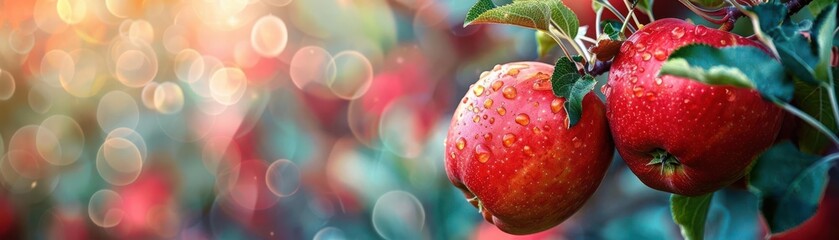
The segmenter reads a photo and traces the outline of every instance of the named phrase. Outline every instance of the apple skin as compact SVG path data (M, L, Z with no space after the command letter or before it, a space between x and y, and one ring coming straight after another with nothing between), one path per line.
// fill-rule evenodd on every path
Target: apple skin
M483 73L481 78L472 86L455 111L445 144L445 168L450 181L463 192L467 200L479 209L484 218L504 232L519 235L535 233L556 226L577 211L599 186L612 159L614 150L605 115L605 107L593 92L587 94L583 101L583 113L579 122L571 128L567 128L567 117L563 106L564 98L554 97L549 83L554 66L536 62L520 62L496 66L492 71ZM525 121L523 113L529 117ZM515 89L515 95L509 94Z
M687 196L695 196L709 193L728 185L743 177L755 158L772 144L780 129L783 119L783 113L781 109L766 101L755 90L733 87L708 85L688 79L671 76L656 77L663 62L670 53L680 47L692 43L702 43L717 47L736 45L747 45L765 49L758 43L730 33L693 25L677 19L662 19L648 25L631 36L621 47L621 51L613 62L607 85L601 89L606 96L607 114L617 150L629 167L641 181L651 188ZM664 150L679 161L672 171L665 171L662 164L651 164L653 151Z

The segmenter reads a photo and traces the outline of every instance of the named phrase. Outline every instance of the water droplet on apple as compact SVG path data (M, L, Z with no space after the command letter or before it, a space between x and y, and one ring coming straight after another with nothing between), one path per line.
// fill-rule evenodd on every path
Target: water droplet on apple
M484 140L489 141L491 140L493 135L491 134L493 133L486 133L483 135L484 139Z
M647 92L647 99L650 101L655 101L656 99L656 94L653 92Z
M630 83L635 84L636 84L638 80L637 76L631 76L629 77Z
M638 51L642 51L646 49L646 45L645 45L642 43L638 43L636 44L635 45L635 50Z
M525 126L529 124L530 123L530 119L528 115L523 113L519 113L515 118L515 122L519 124L520 125Z
M532 86L533 90L538 90L536 91L543 90L552 90L552 87L550 79L549 78L547 79L541 79L534 82Z
M480 77L478 78L482 79L489 75L490 72L488 71L483 71L480 75Z
M476 123L478 123L480 121L480 117L479 115L475 115L473 118L473 122Z
M640 86L635 86L637 87L633 87L633 92L635 97L640 97L644 95L644 88Z
M575 136L572 140L573 144L574 142L574 147L577 148L581 147L582 146L582 142L576 137Z
M708 32L708 28L702 25L696 25L694 29L695 34L699 37L703 36Z
M511 133L506 133L502 138L502 142L503 146L508 147L512 146L516 141L516 137L515 135Z
M649 52L643 52L641 56L642 60L646 61L650 60L652 56L651 55Z
M671 37L674 39L678 39L682 38L685 34L685 29L682 27L677 27L671 30Z
M492 116L489 120L489 123L492 124L495 122L495 118L493 117Z
M484 87L481 85L477 85L473 90L474 94L478 97L479 97L483 94L484 90Z
M534 126L532 129L533 133L536 134L540 134L542 133L542 129L537 126Z
M493 100L491 99L486 99L484 102L484 107L488 109L493 105Z
M504 85L503 81L498 80L500 81L496 81L491 84L491 87L493 91L497 91Z
M488 161L490 157L491 153L483 144L477 144L474 150L477 159L480 163L484 163Z
M532 149L531 147L526 145L526 146L523 147L523 151L526 155L531 157L535 156L535 154Z
M506 109L503 107L499 107L498 109L497 107L497 112L500 116L504 116L506 113Z
M550 105L551 111L554 113L558 113L562 108L562 103L560 99L558 98L554 98L556 99L553 99Z
M656 60L663 61L667 59L667 55L665 53L662 49L656 49L653 53L654 56Z
M601 87L601 91L607 98L610 94L611 92L611 86L607 84L605 84Z
M515 87L511 86L507 86L502 89L502 93L504 97L508 99L512 99L516 97L517 93L517 91Z
M689 99L685 99L684 102L684 103L688 103L691 101Z
M663 81L664 80L660 77L657 77L653 80L655 80L656 85L661 85Z
M459 137L456 141L456 147L458 150L462 150L464 149L466 144L466 140L463 137Z

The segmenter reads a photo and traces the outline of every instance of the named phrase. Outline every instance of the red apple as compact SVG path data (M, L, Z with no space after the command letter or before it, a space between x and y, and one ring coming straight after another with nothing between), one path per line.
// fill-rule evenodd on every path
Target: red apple
M496 66L492 71L484 72L460 103L452 120L445 145L446 172L451 182L464 192L465 197L477 208L487 221L496 225L500 230L512 234L529 234L545 230L557 225L576 212L598 187L605 174L613 155L613 147L606 120L603 105L593 93L586 95L583 101L583 112L580 122L571 128L567 128L568 121L563 105L566 99L555 97L552 92L550 78L554 68L549 64L533 62L520 62Z
M783 111L764 99L755 90L723 86L713 86L683 78L671 76L656 77L663 62L671 52L682 46L693 43L707 44L716 47L735 45L745 45L763 48L760 44L734 34L691 24L675 19L662 19L648 25L634 34L622 45L620 54L614 60L607 85L603 89L607 99L607 114L617 150L632 171L647 185L652 188L682 195L693 196L709 193L732 183L743 176L756 157L771 145L779 131L783 118Z

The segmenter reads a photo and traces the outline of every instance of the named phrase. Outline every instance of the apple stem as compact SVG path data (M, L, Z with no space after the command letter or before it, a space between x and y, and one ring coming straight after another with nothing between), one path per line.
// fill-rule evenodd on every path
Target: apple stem
M719 29L725 31L731 31L733 28L735 23L740 17L744 16L743 12L738 10L737 6L731 6L726 9L726 16L723 18L724 22ZM805 6L813 0L791 0L784 3L788 10L787 16L791 16L801 10Z
M640 1L634 1L634 3L630 4L628 0L622 0L629 11L627 18L632 18L636 25L637 26L641 26L641 25L636 15L635 16L635 12L637 4Z
M602 5L616 16L617 16L620 22L624 22L626 19L609 1L605 0L598 0L596 1L602 4ZM630 26L628 26L631 32L635 32L636 31L634 27Z

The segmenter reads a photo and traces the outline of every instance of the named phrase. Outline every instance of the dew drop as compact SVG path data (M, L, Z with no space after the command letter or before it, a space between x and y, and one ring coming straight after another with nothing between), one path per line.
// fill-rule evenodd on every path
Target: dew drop
M537 126L534 126L532 129L533 133L538 135L539 133L540 135L542 133L542 129Z
M641 43L637 43L635 46L635 50L638 51L642 51L646 49L646 46L645 45Z
M493 91L497 91L504 85L503 81L496 81L491 84L491 87Z
M491 154L489 150L482 144L477 144L474 150L477 160L481 163L486 163L489 159Z
M643 96L644 94L644 88L640 86L637 86L633 88L633 90L634 96L639 97Z
M630 76L629 81L630 79L630 83L635 84L639 81L638 80L637 76Z
M462 150L464 149L466 144L466 140L463 137L459 137L456 141L456 147L458 150Z
M518 75L520 71L518 68L512 68L507 71L507 75L509 76L513 76L514 77Z
M649 92L645 95L647 95L647 99L650 101L654 101L656 100L656 96L654 92Z
M489 141L491 141L493 135L491 134L493 133L485 133L483 136L484 140Z
M504 97L508 99L512 99L516 97L517 93L517 91L515 87L511 86L507 86L502 89L502 93Z
M552 87L550 79L544 80L546 79L541 79L535 81L532 86L533 90L552 90Z
M473 122L476 123L478 123L480 120L480 116L476 115L473 117Z
M489 120L489 123L492 124L495 122L495 118L493 117L492 116Z
M486 99L484 102L484 107L488 109L489 108L493 105L493 100L491 99Z
M508 147L512 146L516 141L516 137L515 135L511 133L506 133L502 138L502 142L503 146Z
M558 98L554 98L556 99L553 99L550 105L552 113L558 113L562 108L562 101Z
M488 76L490 72L488 71L484 71L480 74L479 78L482 79Z
M497 112L499 115L504 116L506 113L506 109L503 107L499 107L498 109L497 107Z
M577 148L581 147L582 146L582 142L576 137L575 136L572 140L573 144L574 142L574 147Z
M520 125L525 126L529 124L530 123L530 119L528 115L523 113L519 113L515 118L515 122L519 124Z
M656 77L655 80L656 85L661 85L663 81L664 80L660 77Z
M689 99L685 99L684 102L684 103L688 103L691 101Z
M677 27L671 30L671 37L674 39L678 39L682 38L685 34L685 29L682 27Z
M501 69L501 65L498 65L498 64L494 66L492 70L495 71L497 71Z
M704 36L707 32L707 30L708 28L702 25L696 25L694 29L696 36Z
M643 52L641 56L642 60L646 61L650 60L652 56L651 55L649 52Z
M667 59L667 56L665 52L661 49L656 49L653 53L654 56L656 60L663 61Z
M484 90L484 87L482 85L478 85L473 89L473 93L478 97L479 97L483 94Z
M523 149L523 151L526 155L531 157L535 156L535 154L530 146L524 146Z
M485 114L481 117L485 120L488 118L488 115Z

